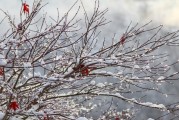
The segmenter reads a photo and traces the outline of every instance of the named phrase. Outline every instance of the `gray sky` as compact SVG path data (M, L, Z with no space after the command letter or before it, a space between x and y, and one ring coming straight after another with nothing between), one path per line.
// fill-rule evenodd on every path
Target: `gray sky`
M179 26L179 14L177 14L179 10L179 0L100 0L101 9L102 8L109 8L108 17L110 19L116 21L114 16L118 16L121 17L121 15L125 15L129 21L140 22L148 21L152 20L157 23L172 26ZM49 3L43 10L43 12L48 12L48 15L54 16L55 17L57 15L56 8L59 8L60 12L63 13L72 5L75 0L42 0L45 2L43 3L49 2ZM21 6L21 0L0 0L0 8L4 10L9 12L11 16L13 16L18 17L20 8ZM81 0L83 1L85 6L88 11L92 11L93 7L94 0ZM30 6L31 7L32 6L33 0L26 0L26 1ZM2 13L0 13L0 21L2 18Z
M101 9L109 8L109 12L106 15L106 16L108 20L112 20L112 23L106 27L108 29L103 31L103 35L104 35L110 38L113 37L113 33L115 33L124 32L127 25L132 21L135 23L137 22L142 23L148 22L151 20L157 25L162 24L167 27L171 27L175 26L178 30L179 26L179 13L178 15L179 7L179 0L99 0ZM70 7L76 0L44 0L43 4L44 3L48 2L49 3L46 7L45 6L41 12L42 14L46 12L47 12L49 16L56 18L57 14L57 8L59 9L60 15L63 15ZM21 0L0 0L0 8L4 10L4 11L8 11L9 14L16 19L16 23L20 23L18 21L19 17L19 13L21 6ZM94 0L82 0L84 4L85 7L89 13L92 12L94 6ZM26 1L30 6L30 11L32 6L33 0L26 0ZM4 15L0 11L0 21L2 20ZM120 38L120 34L117 34L117 39ZM173 89L175 91L172 93L178 93L177 90ZM120 31L122 24L124 29ZM2 25L0 25L1 29L0 34L2 31ZM75 12L75 8L71 13ZM81 17L84 13L80 13ZM174 53L171 49L170 51L174 54ZM77 3L80 4L80 2Z

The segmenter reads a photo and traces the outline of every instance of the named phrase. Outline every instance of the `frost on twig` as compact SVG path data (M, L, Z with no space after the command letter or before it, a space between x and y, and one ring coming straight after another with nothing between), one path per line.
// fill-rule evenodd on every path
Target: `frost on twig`
M93 13L89 16L82 2L76 1L65 15L61 17L57 9L57 19L50 17L50 21L45 13L41 19L37 20L38 14L43 7L42 1L35 1L33 8L29 7L30 11L28 16L23 16L22 11L19 17L21 20L16 23L11 20L10 16L6 13L4 14L8 17L9 29L0 39L0 118L4 119L8 119L17 117L23 119L59 119L63 120L68 119L88 119L88 116L93 116L94 111L103 110L93 119L113 119L119 117L124 120L135 116L133 111L127 111L121 110L124 103L135 109L135 105L163 111L168 111L177 110L177 107L172 108L160 103L157 104L150 101L144 102L143 97L147 96L150 91L166 96L168 93L163 93L160 89L161 84L166 83L170 80L177 80L178 72L173 73L171 67L179 62L169 63L168 59L168 55L161 50L162 46L167 47L173 45L178 45L178 31L169 33L162 36L157 36L162 29L162 25L151 27L150 22L143 25L129 25L124 33L125 36L117 35L107 41L100 38L101 26L105 25L109 23L104 16L108 9L100 10L99 1L95 0ZM70 16L71 11L75 9L75 6L79 3L81 7L77 7L75 15ZM81 9L85 18L77 19ZM154 33L151 35L145 35L149 33ZM143 35L146 39L141 39ZM83 114L87 118L81 117ZM52 22L49 25L48 21Z

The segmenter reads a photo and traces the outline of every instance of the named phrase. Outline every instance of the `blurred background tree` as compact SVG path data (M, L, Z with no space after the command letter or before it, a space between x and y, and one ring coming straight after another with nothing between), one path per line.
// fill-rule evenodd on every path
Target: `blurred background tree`
M76 119L82 115L89 119L130 119L134 118L141 119L143 118L138 116L139 111L144 108L147 115L147 110L151 111L150 117L156 118L164 114L172 118L174 113L178 110L177 102L172 101L168 102L167 99L173 99L177 96L171 91L169 94L167 91L171 84L173 86L171 81L178 80L178 72L173 71L179 60L170 60L171 56L167 49L172 49L178 46L178 31L170 32L162 31L162 25L154 26L149 22L139 25L132 22L128 19L129 25L125 26L123 17L119 16L122 26L116 26L118 29L123 28L122 32L110 33L110 27L111 23L105 19L105 15L108 9L100 9L99 1L93 1L93 12L87 13L86 7L83 1L76 1L68 11L62 16L57 8L56 19L46 13L40 15L40 10L45 10L46 5L41 1L34 1L33 5L22 1L19 14L13 18L8 12L1 10L6 17L2 18L1 25L6 24L7 26L1 31L0 50L0 66L0 79L1 85L0 90L1 100L0 114L2 119L42 119L46 120L50 119ZM105 32L105 29L109 29L109 32ZM107 27L102 27L107 24Z

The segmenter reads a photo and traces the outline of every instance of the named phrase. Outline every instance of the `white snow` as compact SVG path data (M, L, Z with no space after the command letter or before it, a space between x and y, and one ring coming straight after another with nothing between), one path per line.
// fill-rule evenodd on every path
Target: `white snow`
M62 55L58 55L57 57L56 55L56 60L58 60L62 59Z
M141 68L137 65L134 65L135 70L136 69Z
M49 83L51 82L48 82L43 85L45 87L51 84Z
M73 70L70 66L67 71L67 72L64 73L64 75L66 75L70 74Z
M39 77L43 77L42 76L40 72L35 72L34 75Z
M80 117L75 120L89 120L85 117Z
M4 42L0 43L0 48L5 48L6 46Z
M102 83L99 83L95 86L99 87L103 87L106 86Z
M38 108L39 108L39 104L35 105L33 105L32 108L27 111L27 112L31 112L35 113Z
M25 62L23 63L25 68L28 67L32 67L31 63L29 62Z
M106 58L105 63L108 64L115 62L113 61L115 60L109 59L107 60Z
M4 113L0 111L0 120L2 120L5 114Z
M136 76L132 76L132 79L140 79Z
M118 71L117 75L122 75L123 73L123 71Z
M77 64L79 64L80 60L80 58L77 58L76 63Z
M0 66L5 66L7 64L7 60L5 58L1 53L0 56Z
M150 107L162 109L166 109L166 107L162 104L154 104L150 102L145 102L147 103L139 103L142 105L149 106Z
M10 39L9 42L12 42L14 43L18 40L14 39Z
M14 116L9 119L10 120L23 120L17 116Z
M45 63L43 59L40 60L41 65L44 65Z
M95 81L93 79L90 83L91 85L95 85Z
M49 80L55 80L53 81L58 80L59 80L59 79L53 76L52 76L47 79Z
M122 97L120 93L116 93L115 95L121 98L123 98L123 95Z
M153 120L155 119L149 118L146 120Z
M84 107L81 107L80 109L84 111L89 112L91 110Z
M164 76L160 76L157 80L163 80L165 77Z
M150 80L152 78L148 77L144 77L143 79Z
M142 103L141 101L141 103L136 100L135 98L129 99L124 97L120 94L118 93L114 94L104 93L97 93L100 95L109 95L107 94L112 95L113 95L118 97L122 99L124 99L129 102L136 103L144 106L148 106L148 107L161 109L166 110L166 107L162 104L155 104L150 102L146 102Z
M29 78L33 76L32 72L29 72L28 75Z
M150 66L148 65L144 66L143 65L143 69L150 69Z
M111 56L111 59L117 59L115 55L113 53Z
M179 108L179 105L176 105L178 106L174 106L177 108Z

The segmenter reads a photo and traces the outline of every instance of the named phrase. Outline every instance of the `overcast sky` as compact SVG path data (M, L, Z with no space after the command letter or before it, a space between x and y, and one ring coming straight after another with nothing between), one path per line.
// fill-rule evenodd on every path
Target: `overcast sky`
M109 10L106 16L108 20L112 20L112 22L108 28L107 26L107 30L103 31L105 35L113 37L113 33L116 33L120 32L120 28L123 24L123 27L127 26L130 22L130 21L142 23L149 22L147 21L153 20L153 23L157 24L162 24L167 27L174 27L179 28L179 13L178 15L179 7L179 0L99 0L101 9L103 9L108 8ZM57 8L58 8L61 15L63 15L70 7L76 0L43 0L43 4L48 3L46 2L50 3L42 9L41 13L49 12L48 13L48 15L54 17L54 19L57 15ZM5 10L3 11L8 11L9 14L16 19L20 18L19 17L19 13L22 3L21 5L21 0L0 0L0 9ZM95 0L82 0L84 4L85 7L89 13L92 12L94 3ZM26 0L26 1L30 6L30 11L32 6L33 0ZM0 11L0 21L3 19L4 15ZM2 24L0 27L1 28L0 33L2 32ZM175 93L179 93L177 89ZM80 5L80 2L78 2L78 5ZM174 54L173 50L172 53ZM75 8L74 11L75 13Z
M179 0L100 0L100 4L102 8L109 8L108 16L109 15L111 16L107 18L109 18L114 19L115 22L114 16L119 15L119 16L123 14L127 16L124 17L127 17L129 21L133 21L137 22L153 20L155 22L157 22L166 25L175 26L179 26L179 14L177 14L179 10ZM75 0L43 0L45 4L46 2L50 3L43 9L44 12L48 12L48 14L52 16L56 16L56 8L59 8L60 12L64 12L72 5ZM10 15L18 17L20 8L21 6L21 0L0 0L0 8L10 13ZM91 10L92 10L93 6L94 0L81 0L84 2L86 9ZM26 0L27 3L31 6L33 2L33 0ZM0 13L0 21L2 18L2 13Z

